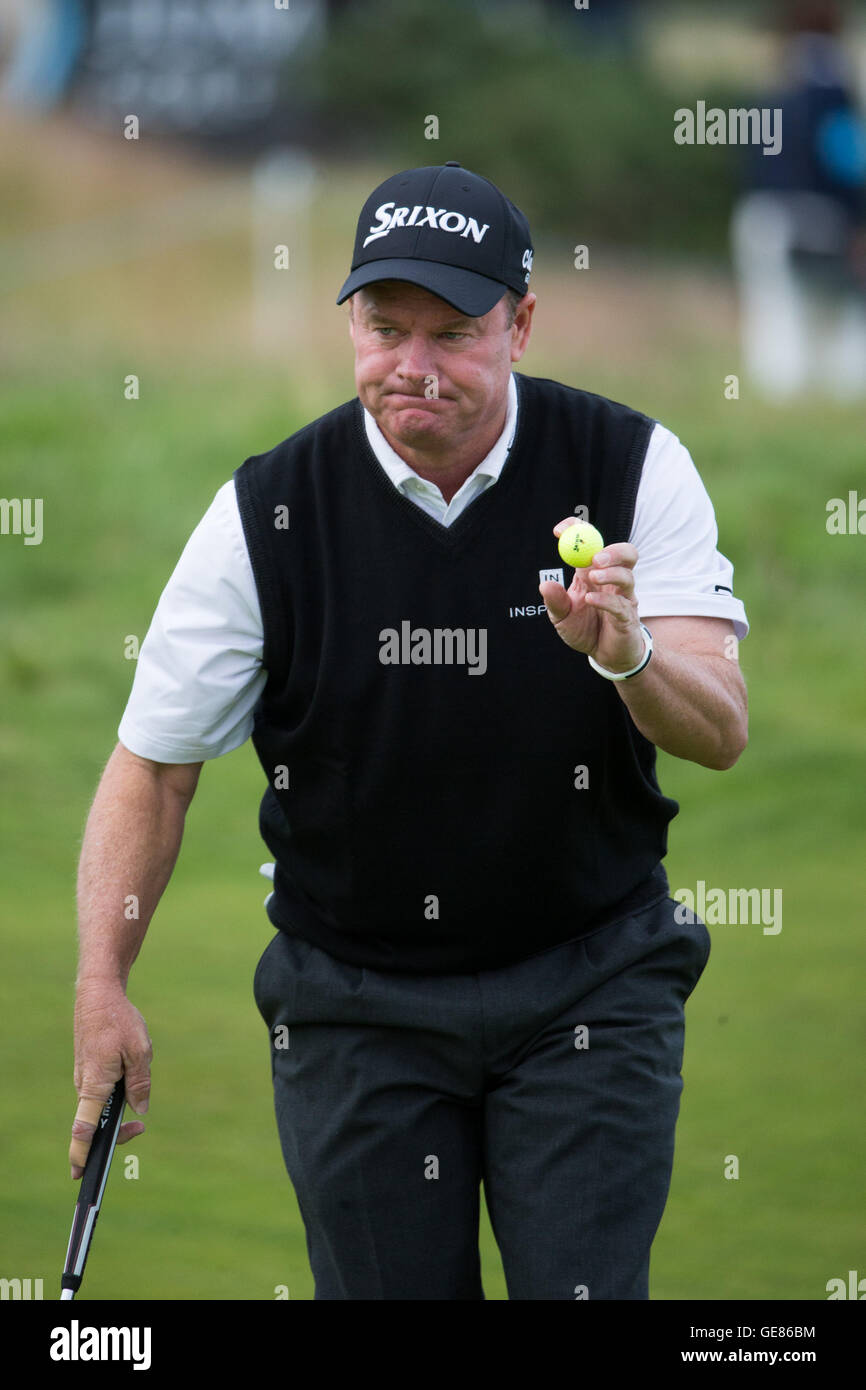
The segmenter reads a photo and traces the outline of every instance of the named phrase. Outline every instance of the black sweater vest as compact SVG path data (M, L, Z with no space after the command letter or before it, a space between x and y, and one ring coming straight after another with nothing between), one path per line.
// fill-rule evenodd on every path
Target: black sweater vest
M518 373L518 429L500 477L447 529L398 492L369 448L358 398L330 412L265 454L248 459L234 474L238 502L261 604L267 682L255 712L252 739L270 784L261 803L260 830L277 863L269 914L275 925L354 965L413 972L459 972L503 966L589 932L667 894L667 825L679 809L657 786L654 746L638 732L615 688L555 634L538 592L541 571L561 567L551 526L583 505L608 543L629 539L637 490L653 420L605 398Z

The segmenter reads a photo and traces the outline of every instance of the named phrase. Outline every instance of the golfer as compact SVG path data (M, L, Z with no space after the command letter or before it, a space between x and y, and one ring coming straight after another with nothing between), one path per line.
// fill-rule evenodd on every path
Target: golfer
M236 469L196 528L161 598L138 660L134 686L87 823L80 868L80 937L72 1175L80 1177L98 1111L122 1071L135 1112L146 1110L151 1050L145 1022L125 995L130 969L175 862L201 766L252 739L267 781L259 821L275 867L267 910L275 931L255 970L254 995L269 1031L276 1114L285 1162L304 1222L317 1300L481 1300L478 1212L482 1183L512 1300L648 1299L650 1249L668 1196L682 1080L684 1008L710 953L706 925L678 922L663 863L676 806L655 778L656 747L715 771L731 768L747 743L746 694L735 651L749 627L718 540L712 505L688 452L662 424L611 400L514 370L528 346L537 296L528 289L534 252L526 218L492 183L452 162L398 173L374 191L360 214L351 272L339 292L354 348L357 396ZM555 538L575 516L591 521L607 542L587 570L564 567ZM130 893L139 900L137 921L123 912ZM121 1141L144 1130L131 1120Z

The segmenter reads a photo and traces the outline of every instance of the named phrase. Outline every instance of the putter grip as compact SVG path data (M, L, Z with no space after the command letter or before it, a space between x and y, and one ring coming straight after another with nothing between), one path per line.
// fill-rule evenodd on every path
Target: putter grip
M61 1289L75 1293L79 1289L96 1220L98 1216L109 1167L119 1131L125 1106L125 1085L122 1077L116 1084L99 1117L86 1162L81 1182L61 1284Z
M123 1077L116 1084L99 1118L86 1162L79 1193L79 1204L92 1205L98 1202L121 1122L125 1104L125 1087Z

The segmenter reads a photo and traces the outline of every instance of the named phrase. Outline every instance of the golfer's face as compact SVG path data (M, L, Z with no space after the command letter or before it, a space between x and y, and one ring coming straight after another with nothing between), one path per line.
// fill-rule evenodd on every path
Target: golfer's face
M484 317L468 318L425 289L401 282L384 281L359 290L353 298L350 326L355 352L355 376L358 395L388 440L412 449L437 453L467 443L475 433L481 436L503 417L511 363L523 353L512 349L522 334L507 326L506 301L500 301Z

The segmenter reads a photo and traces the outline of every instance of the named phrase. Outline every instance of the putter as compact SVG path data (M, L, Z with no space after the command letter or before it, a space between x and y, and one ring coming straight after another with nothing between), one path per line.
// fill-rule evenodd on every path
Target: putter
M74 1215L61 1283L61 1301L72 1300L79 1289L97 1217L99 1213L111 1161L120 1129L125 1106L125 1085L122 1077L116 1084L100 1115L86 1162Z

